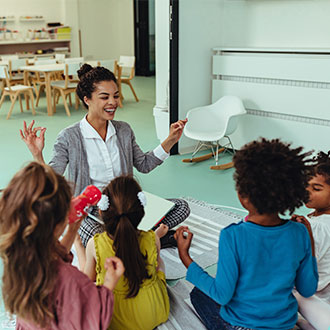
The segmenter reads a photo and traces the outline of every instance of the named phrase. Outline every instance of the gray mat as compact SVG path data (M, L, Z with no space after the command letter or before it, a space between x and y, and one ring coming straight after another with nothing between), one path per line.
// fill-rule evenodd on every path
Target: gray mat
M170 313L168 321L161 325L156 328L159 330L202 330L207 329L200 320L190 302L189 294L193 287L193 285L185 280L180 280L176 285L172 287L168 287L168 291L170 300Z
M219 234L221 229L234 222L239 222L243 217L237 214L188 197L184 198L189 204L191 211L190 215L181 225L187 225L194 235L190 250L191 257L203 268L207 267L216 263L218 258L218 248ZM161 256L165 264L166 279L173 280L185 277L186 269L183 265L178 255L178 250L175 248L161 249Z

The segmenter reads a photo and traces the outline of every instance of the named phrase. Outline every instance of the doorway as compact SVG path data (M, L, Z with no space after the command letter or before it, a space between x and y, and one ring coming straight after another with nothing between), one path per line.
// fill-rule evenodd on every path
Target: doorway
M134 32L135 46L136 68L136 75L145 76L150 76L155 74L155 0L134 0Z

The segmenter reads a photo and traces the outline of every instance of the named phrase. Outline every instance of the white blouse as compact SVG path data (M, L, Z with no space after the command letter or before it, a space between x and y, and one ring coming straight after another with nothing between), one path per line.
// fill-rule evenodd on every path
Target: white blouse
M330 214L323 214L323 215L307 218L310 222L312 230L315 243L315 251L317 262L319 277L318 287L317 291L319 291L326 287L330 282Z
M120 176L122 172L120 160L120 154L117 142L117 137L115 129L111 121L108 121L107 135L105 141L101 137L95 129L90 124L87 120L86 116L80 121L80 127L85 143L90 177L92 184L99 188L101 191L113 178ZM165 152L161 145L160 145L152 151L157 158L163 161L170 155Z

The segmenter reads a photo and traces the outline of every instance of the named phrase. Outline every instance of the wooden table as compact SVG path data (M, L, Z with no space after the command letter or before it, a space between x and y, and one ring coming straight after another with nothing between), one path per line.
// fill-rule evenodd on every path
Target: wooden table
M49 116L52 116L53 114L52 100L51 93L51 75L55 73L64 71L65 65L66 64L50 64L46 65L21 66L19 69L24 71L24 83L25 85L29 85L28 77L28 73L30 72L34 72L43 73L45 76L45 89L47 101L47 112ZM28 98L26 101L28 107Z

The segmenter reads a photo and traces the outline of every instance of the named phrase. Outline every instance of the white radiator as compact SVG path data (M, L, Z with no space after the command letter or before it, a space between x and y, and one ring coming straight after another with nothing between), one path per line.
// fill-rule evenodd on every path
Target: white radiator
M269 138L280 138L295 145L302 145L307 149L322 150L326 151L330 149L330 50L296 50L238 49L214 48L213 65L212 102L225 95L237 95L242 99L248 113L241 121L238 130L234 133L233 138L235 147L239 147L244 144L261 136Z

